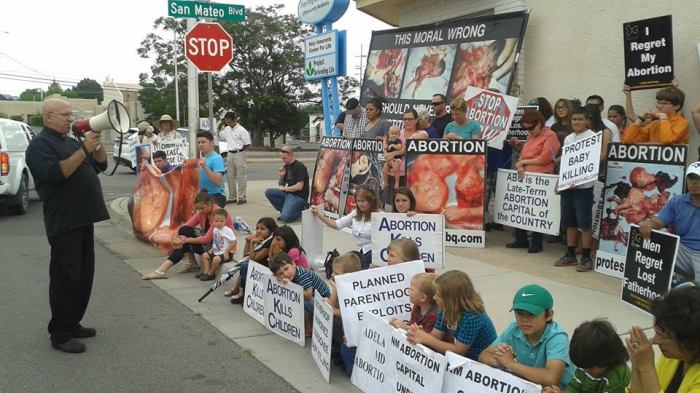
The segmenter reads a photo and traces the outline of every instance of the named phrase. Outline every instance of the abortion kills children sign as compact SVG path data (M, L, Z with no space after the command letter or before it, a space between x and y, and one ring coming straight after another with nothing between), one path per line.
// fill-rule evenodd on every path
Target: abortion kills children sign
M653 230L649 238L643 238L637 225L632 225L630 228L625 267L622 283L621 300L648 313L651 313L651 301L657 298L662 297L668 292L671 284L679 240L678 236Z
M272 275L268 268L261 264L253 262L249 262L248 267L243 307L245 312L260 323L264 325L265 315L264 310L265 300L265 286Z
M683 194L683 185L688 145L629 144L611 143L608 156L605 191L599 231L599 245L596 254L595 271L619 278L623 276L626 251L631 225L638 225L644 220L657 214L673 196Z
M372 255L375 256L373 262L378 265L385 265L388 257L387 247L391 241L400 238L406 238L414 240L419 248L421 256L426 268L442 268L444 257L444 217L439 214L417 214L410 217L403 213L372 213Z
M343 324L348 346L354 348L359 342L363 319L370 313L374 314L385 320L396 318L403 320L409 320L412 307L409 297L410 282L414 275L425 271L423 261L413 261L392 266L388 266L340 275L335 278Z
M595 181L598 177L599 173L600 155L602 142L602 133L596 133L590 136L579 139L576 138L562 147L562 153L558 189L560 191L568 189L572 187Z
M514 375L469 359L448 351L445 356L447 360L447 371L445 375L442 393L461 393L468 392L491 393L539 393L543 390L541 386L517 377Z
M467 106L466 115L469 120L478 123L481 129L481 139L486 140L490 148L503 149L503 143L510 129L511 123L516 111L518 99L519 98L491 91L469 86L465 94L465 98Z
M623 25L624 54L625 64L625 84L634 89L645 89L656 88L670 85L674 78L673 59L672 15L670 15L625 23Z
M519 181L517 171L499 169L496 185L494 220L498 223L530 231L555 235L559 234L560 214L560 196L555 194L555 186L557 182L557 175L526 173L523 179Z
M314 296L313 330L311 344L311 353L314 361L327 383L331 383L330 382L331 351L333 327L333 311L331 306L320 296Z
M283 283L274 278L269 278L265 284L264 310L265 316L265 325L267 329L303 347L305 345L304 326L304 295L302 286L292 283Z

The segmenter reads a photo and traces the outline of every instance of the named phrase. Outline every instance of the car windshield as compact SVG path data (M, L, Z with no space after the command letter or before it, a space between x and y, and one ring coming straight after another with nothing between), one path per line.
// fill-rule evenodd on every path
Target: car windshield
M4 137L6 144L5 148L9 151L25 151L28 145L27 137L25 133L19 125L11 124L1 126L1 130L4 135Z

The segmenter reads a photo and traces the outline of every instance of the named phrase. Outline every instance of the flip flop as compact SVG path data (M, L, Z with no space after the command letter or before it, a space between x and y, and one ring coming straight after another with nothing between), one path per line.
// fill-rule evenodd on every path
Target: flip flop
M158 271L159 270L154 270L154 271L150 273L143 276L142 275L142 280L166 279L168 278L166 273Z
M198 270L200 268L199 267L196 263L194 264L189 264L185 266L176 273L180 274L194 272Z

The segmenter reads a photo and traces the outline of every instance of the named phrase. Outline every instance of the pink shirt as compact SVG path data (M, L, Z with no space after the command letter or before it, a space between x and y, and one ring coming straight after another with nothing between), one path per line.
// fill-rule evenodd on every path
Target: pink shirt
M206 226L207 221L208 217L204 214L200 212L196 212L185 224L184 222L183 226L197 227L203 230ZM197 244L201 244L206 245L211 244L213 239L213 233L215 226L210 224L207 233L199 237L193 239ZM232 229L234 228L233 221L230 214L229 216L228 214L225 225ZM220 208L214 204L212 208L212 212L213 211Z
M290 249L287 253L295 264L300 267L307 269L309 269L309 264L306 257L306 254L299 249L295 247L295 248Z
M533 159L537 160L539 164L533 164L525 165L525 172L543 173L554 174L554 159L559 151L560 145L558 138L555 132L548 128L545 128L536 136L529 135L521 153L520 160Z

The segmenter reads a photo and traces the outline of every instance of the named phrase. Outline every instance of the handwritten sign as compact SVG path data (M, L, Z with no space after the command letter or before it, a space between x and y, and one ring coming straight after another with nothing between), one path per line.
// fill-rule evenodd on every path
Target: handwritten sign
M333 309L324 299L319 296L314 298L313 333L311 343L311 353L314 361L326 381L330 383L331 350L333 329Z

